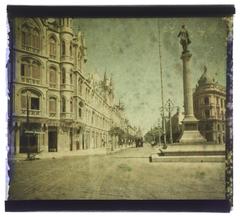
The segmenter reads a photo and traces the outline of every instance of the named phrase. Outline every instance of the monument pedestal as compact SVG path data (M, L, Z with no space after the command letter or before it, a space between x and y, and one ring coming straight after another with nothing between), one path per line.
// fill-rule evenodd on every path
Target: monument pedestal
M193 116L189 116L191 117L185 117L183 121L183 134L180 140L180 143L201 143L206 142L206 140L200 133L198 129L198 120Z

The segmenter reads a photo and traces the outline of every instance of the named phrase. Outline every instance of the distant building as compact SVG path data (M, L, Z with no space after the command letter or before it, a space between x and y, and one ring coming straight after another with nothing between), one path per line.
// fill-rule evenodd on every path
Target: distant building
M87 61L85 38L82 32L78 32L76 35L73 31L71 18L52 19L40 18L16 18L11 21L13 41L10 47L11 51L11 62L9 66L9 77L10 97L12 100L9 111L10 115L9 128L9 134L10 151L13 153L27 153L29 146L33 152L41 151L46 152L63 152L86 149L103 148L108 145L110 140L109 131L114 125L124 129L128 127L122 125L125 119L118 107L114 106L114 91L112 79L107 78L106 72L103 79L99 81L95 79L93 74L90 74L85 71L85 65ZM27 113L29 113L29 128L27 125Z
M209 142L220 143L225 143L225 123L226 101L225 103L226 97L226 91L225 87L221 85L216 81L210 77L207 71L207 69L205 66L204 72L200 78L193 94L194 110L195 117L199 120L199 129L201 133Z
M182 131L182 123L184 116L185 115L181 112L180 112L179 108L178 108L176 113L171 117L172 130L172 134L173 142L179 142L180 137L181 139ZM170 136L170 128L169 128L170 126L169 119L166 123L166 132L167 140L169 140ZM163 140L163 135L162 138Z

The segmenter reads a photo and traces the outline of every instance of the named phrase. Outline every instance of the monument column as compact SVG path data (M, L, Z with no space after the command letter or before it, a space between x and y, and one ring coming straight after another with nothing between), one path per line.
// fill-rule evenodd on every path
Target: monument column
M183 134L180 140L181 143L195 143L206 142L206 141L200 133L198 129L198 120L195 118L193 110L193 105L192 84L192 77L191 66L190 62L192 54L187 50L188 46L191 42L187 31L184 25L183 25L181 30L178 35L179 38L180 36L180 45L181 43L183 49L181 57L183 64L183 81L184 103L184 109L183 130Z
M192 54L189 52L187 52L182 54L181 58L183 62L183 78L184 102L185 118L192 117L194 117L193 108L192 88L192 78L190 66L190 61Z

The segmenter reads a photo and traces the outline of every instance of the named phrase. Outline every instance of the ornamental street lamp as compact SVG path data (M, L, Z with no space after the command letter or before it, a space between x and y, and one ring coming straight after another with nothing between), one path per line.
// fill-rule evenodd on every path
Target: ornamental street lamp
M27 138L27 160L30 160L31 159L30 152L30 137L29 139L30 133L29 135L30 128L29 113L29 100L31 96L31 92L29 91L26 92L27 102L27 112L26 121L26 125L25 134Z

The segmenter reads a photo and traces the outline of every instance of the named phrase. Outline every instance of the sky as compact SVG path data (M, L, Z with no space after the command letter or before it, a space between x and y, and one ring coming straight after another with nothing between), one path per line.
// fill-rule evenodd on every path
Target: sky
M160 66L158 40L159 38L157 20L152 18L130 19L123 18L119 19L115 18L87 19L74 19L74 26L75 30L84 32L86 43L88 61L86 67L86 71L90 73L97 72L101 78L106 70L108 76L112 75L113 79L116 98L121 100L125 106L126 115L132 125L139 126L145 132L155 125L160 115L159 107L161 106L161 99ZM221 18L159 18L163 79L164 105L169 98L183 113L183 89L182 66L181 56L182 48L177 37L182 25L185 25L189 33L190 39L192 42L189 46L189 50L192 54L191 63L191 67L193 75L192 88L196 86L198 80L202 74L204 65L206 65L209 75L213 77L221 84L225 86L226 78L226 39L227 35L225 21Z

